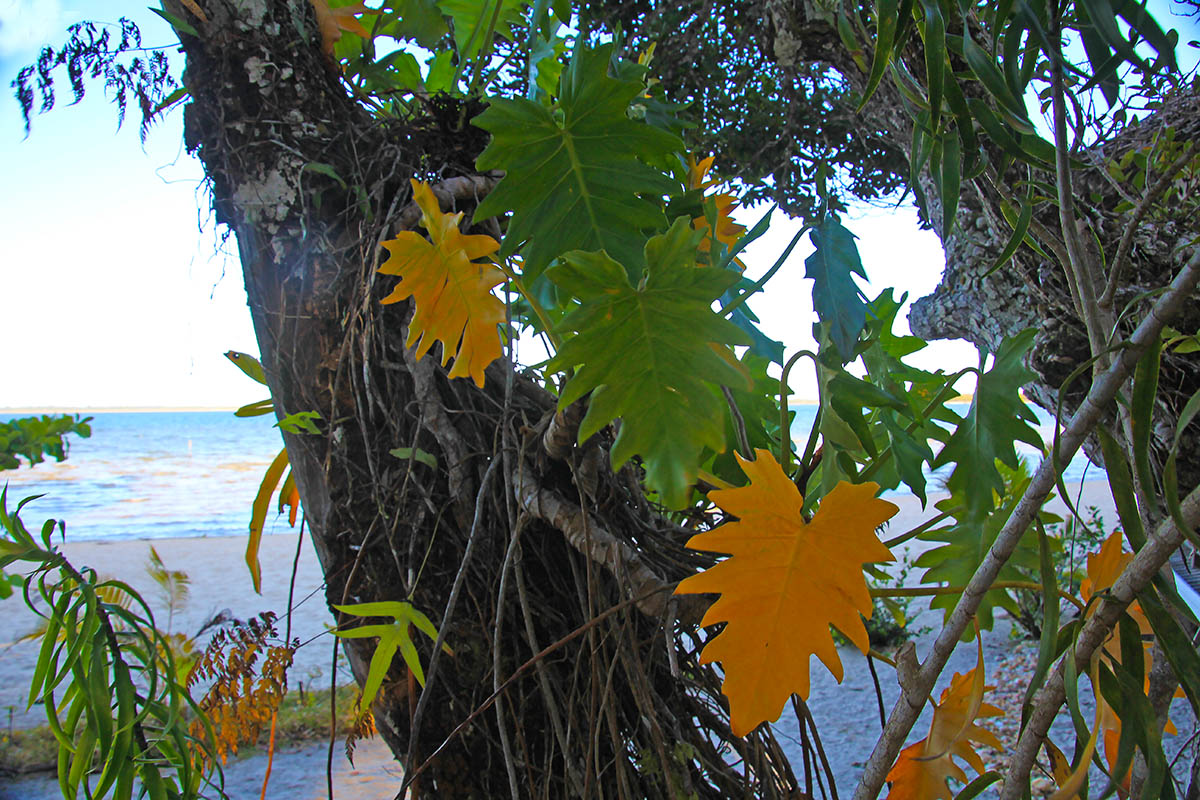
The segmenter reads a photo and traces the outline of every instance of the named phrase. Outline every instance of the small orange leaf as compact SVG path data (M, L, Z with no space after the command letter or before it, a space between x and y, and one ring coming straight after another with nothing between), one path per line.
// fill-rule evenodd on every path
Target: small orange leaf
M1123 536L1120 530L1113 532L1105 541L1098 552L1087 556L1087 576L1080 584L1080 594L1085 603L1097 594L1111 588L1125 567L1134 557L1133 553L1123 550ZM1121 730L1121 721L1114 710L1101 694L1097 693L1097 725L1103 732L1102 738L1106 758L1111 768L1115 767L1118 746ZM1125 611L1136 622L1143 637L1149 637L1154 632L1138 601L1133 601ZM1114 631L1105 642L1102 651L1105 657L1116 663L1121 663L1121 653L1118 637ZM1149 676L1152 660L1149 641L1144 641L1144 658L1145 692L1149 692ZM1172 722L1168 719L1163 732L1173 736L1177 731ZM1130 776L1128 772L1119 783L1128 791ZM1088 609L1088 615L1094 614L1097 606L1093 605Z
M322 43L322 51L332 59L335 44L341 38L342 32L349 32L365 39L371 36L355 16L361 14L379 14L378 10L366 8L362 1L332 9L326 0L310 0L315 14Z
M412 231L405 231L383 245L390 255L378 272L401 276L401 283L381 302L392 303L413 296L415 307L406 346L416 345L416 356L421 359L436 340L443 344L443 365L454 359L449 378L470 376L481 388L484 384L484 368L503 353L497 326L505 322L504 304L490 291L504 280L504 274L492 265L473 262L498 250L499 243L490 236L462 234L458 228L463 213L447 214L442 212L429 185L413 180L414 198L423 213L423 224L429 233L429 240Z
M706 234L698 247L699 252L709 253L711 249L711 240L715 239L731 249L746 230L746 226L736 223L732 218L732 213L738 206L732 195L720 193L706 197L714 202L716 209L715 227L710 225L706 215L693 219L692 225L694 230L702 231ZM717 181L704 181L715 159L711 156L697 163L693 155L688 157L688 190L703 189L715 185ZM744 264L738 259L734 259L736 263L744 269Z
M1002 710L981 701L984 691L991 688L983 685L983 664L981 650L979 665L965 674L956 673L935 707L929 737L904 749L886 779L892 784L887 800L930 800L934 798L952 800L953 794L946 783L950 776L966 784L967 775L951 758L957 755L978 773L985 772L984 763L971 744L972 740L999 750L1003 747L992 732L976 724L977 718L1003 715Z
M709 492L710 500L740 519L692 537L686 545L692 549L728 553L731 557L702 573L679 582L676 594L720 592L721 596L706 612L701 625L728 622L724 630L705 645L700 662L720 661L725 674L723 692L730 700L732 733L743 737L763 721L777 719L792 692L807 698L810 683L809 660L815 653L840 682L844 672L829 629L832 624L865 653L868 648L868 637L860 615L871 616L873 605L862 571L863 563L893 560L893 555L879 540L874 530L897 512L897 506L874 497L878 485L840 483L823 500L813 520L806 522L801 513L803 497L769 452L759 448L755 462L737 458L750 482L749 486Z

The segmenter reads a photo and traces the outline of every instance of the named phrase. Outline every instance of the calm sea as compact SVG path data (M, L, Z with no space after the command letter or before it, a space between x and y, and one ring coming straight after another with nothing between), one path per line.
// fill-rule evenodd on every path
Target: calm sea
M241 419L228 412L95 413L91 439L72 438L68 460L0 473L0 483L9 483L9 508L26 495L44 494L21 514L28 528L36 531L47 518L66 519L72 540L228 536L247 533L250 507L266 467L283 445L272 415ZM1067 480L1080 480L1086 468L1088 479L1103 478L1103 472L1079 456L1069 465ZM794 430L803 443L812 422L815 406L798 406ZM291 531L284 520L269 515L266 533ZM1041 432L1045 438L1052 432L1051 419L1041 415ZM966 411L965 403L954 409L960 414ZM933 481L945 475L929 475Z

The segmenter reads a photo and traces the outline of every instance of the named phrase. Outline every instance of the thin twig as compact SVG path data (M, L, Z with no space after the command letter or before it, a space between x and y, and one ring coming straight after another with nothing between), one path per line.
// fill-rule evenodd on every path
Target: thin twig
M929 693L988 590L1011 555L1056 482L1054 459L1048 458L1042 461L1017 506L998 535L983 562L976 571L933 646L932 650L909 687L905 687L864 769L853 800L873 800L879 792L887 774L923 706L923 698ZM1060 460L1069 461L1098 422L1110 409L1116 395L1149 345L1159 337L1166 323L1190 296L1200 278L1200 251L1197 251L1155 303L1106 372L1093 381L1091 388L1060 438Z
M1102 308L1111 309L1122 272L1132 248L1133 238L1141 223L1151 208L1155 206L1178 174L1193 158L1200 150L1200 140L1193 140L1185 151L1176 161L1172 163L1140 201L1124 231L1113 259L1105 288L1098 302Z
M437 677L437 669L455 607L465 579L481 526L481 520L489 486L501 459L497 457L493 457L483 477L476 498L474 519L471 526L464 554L449 595L426 675L426 683L420 695L410 731L409 745L404 765L411 765L415 757L416 745L419 740L419 728ZM405 787L412 781L406 776Z
M525 662L511 675L479 706L466 717L426 759L418 768L406 774L404 782L398 795L402 797L408 785L417 778L452 741L484 712L521 676L551 653L583 634L591 630L601 622L616 613L646 600L653 595L667 590L667 586L652 589L642 595L627 599L603 611L565 636L544 648Z
M1167 517L1145 545L1130 561L1104 597L1100 606L1086 621L1076 640L1074 655L1076 665L1089 663L1094 653L1108 639L1115 624L1139 592L1147 587L1184 540L1184 532L1177 527L1173 518ZM1014 750L1001 800L1014 800L1021 795L1020 787L1027 783L1029 771L1044 738L1065 698L1064 672L1066 663L1064 658L1036 697L1034 708ZM1200 487L1196 487L1183 501L1182 510L1185 521L1194 526L1200 519Z

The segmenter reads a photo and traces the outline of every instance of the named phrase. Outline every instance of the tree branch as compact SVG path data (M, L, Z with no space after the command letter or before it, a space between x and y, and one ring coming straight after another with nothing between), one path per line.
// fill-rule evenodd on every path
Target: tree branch
M649 617L659 619L663 614L671 594L665 590L673 585L659 576L643 562L637 551L614 536L581 508L541 485L534 476L534 470L527 468L518 474L514 490L519 504L524 511L550 525L561 532L571 546L618 578L633 596L639 597L638 608ZM684 610L682 617L687 619L692 617Z
M1133 238L1149 210L1156 205L1177 175L1200 150L1200 141L1194 140L1180 157L1168 167L1151 189L1143 197L1137 206L1133 215L1126 227L1114 256L1105 288L1098 302L1103 309L1112 307L1122 271L1131 250Z
M932 651L909 687L905 687L864 769L853 800L874 800L904 741L920 713L925 697L929 694L986 593L1011 555L1056 482L1055 460L1047 457L1042 462L1013 513L996 538L984 561L976 571L933 646ZM1103 417L1146 349L1159 336L1168 319L1176 313L1200 281L1200 251L1196 252L1150 310L1108 369L1094 380L1090 390L1059 440L1059 459L1065 461L1072 458L1098 421Z
M1147 543L1126 566L1105 597L1096 612L1088 618L1078 636L1074 650L1075 664L1085 671L1094 653L1109 637L1115 624L1140 592L1148 586L1161 568L1184 540L1184 534L1169 516L1159 527ZM1065 698L1064 659L1035 698L1035 707L1013 753L1000 800L1015 800L1022 795L1022 789L1027 783L1030 769L1038 751ZM1182 502L1183 517L1191 526L1200 523L1200 487L1196 487Z

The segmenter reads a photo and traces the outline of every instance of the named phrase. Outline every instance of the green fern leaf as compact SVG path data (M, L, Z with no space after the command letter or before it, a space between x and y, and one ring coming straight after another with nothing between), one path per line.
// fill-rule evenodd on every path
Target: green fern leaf
M680 217L667 233L651 238L645 248L646 273L636 288L629 281L625 267L605 253L572 252L546 274L561 288L580 299L582 304L563 319L562 328L578 334L565 342L549 366L555 370L577 369L559 399L562 408L592 391L589 408L578 433L581 443L619 416L623 423L610 453L614 469L636 454L644 459L647 484L660 493L668 506L684 506L689 488L695 482L702 448L724 451L724 405L713 385L747 386L747 378L718 352L724 345L749 343L742 330L713 311L712 304L739 276L734 271L696 267L696 249L701 234L692 230L687 219Z

